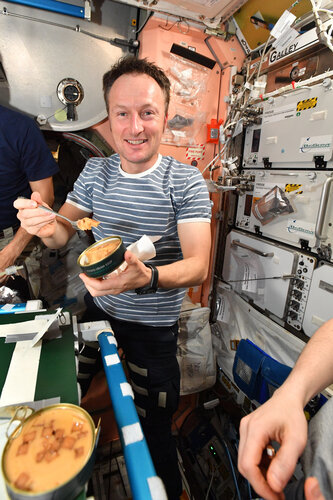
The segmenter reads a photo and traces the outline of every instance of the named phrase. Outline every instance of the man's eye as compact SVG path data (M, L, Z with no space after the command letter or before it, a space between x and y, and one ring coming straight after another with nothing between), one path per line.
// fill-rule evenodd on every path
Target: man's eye
M127 115L126 112L120 112L119 111L118 116L126 116Z
M143 112L143 116L148 116L153 115L153 111L150 111L148 110Z

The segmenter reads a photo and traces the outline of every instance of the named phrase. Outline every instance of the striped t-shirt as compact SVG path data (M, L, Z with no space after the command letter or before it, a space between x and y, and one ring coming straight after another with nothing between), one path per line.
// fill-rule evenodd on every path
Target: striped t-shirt
M108 158L93 158L89 160L74 185L73 191L68 194L67 202L89 213L101 224L92 230L96 241L108 236L117 235L121 236L126 247L145 235L163 237L155 243L156 257L150 262L159 267L183 259L177 231L177 224L187 222L210 221L211 213L211 205L206 184L200 171L195 167L178 162L173 158L159 155L157 162L150 169L138 174L128 174L121 169L119 155L115 154ZM153 326L169 326L177 321L185 291L183 288L167 289L159 288L155 294L137 295L134 290L124 292L119 295L108 295L94 298L96 305L116 319L141 323Z

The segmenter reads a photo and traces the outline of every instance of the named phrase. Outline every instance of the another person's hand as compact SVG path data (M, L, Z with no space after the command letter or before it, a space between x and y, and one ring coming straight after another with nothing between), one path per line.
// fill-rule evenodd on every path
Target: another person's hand
M151 275L151 270L142 263L138 258L138 257L131 252L127 250L124 255L124 259L127 264L127 266L125 270L118 273L112 273L104 279L91 278L82 273L79 275L88 290L93 297L108 295L118 295L123 292L144 286L150 281Z
M16 199L14 203L14 207L19 210L17 216L21 223L21 225L28 233L42 238L47 237L51 237L54 235L56 227L56 216L38 208L38 204L40 204L50 208L42 199L38 191L31 194L31 200L20 198Z
M7 268L14 264L17 257L17 255L12 253L11 250L11 246L10 248L8 244L7 246L3 248L0 252L0 273L4 271ZM0 286L2 286L8 280L9 276L6 275L2 277L0 275Z
M8 253L7 246L0 251L0 273L1 273L8 267L13 265L15 261L15 259L13 260L9 254L8 256ZM6 276L0 276L0 286L4 285L8 279L8 276L4 275Z
M304 488L305 500L325 500L325 498L320 489L319 483L316 477L310 477L305 480Z
M258 495L267 500L280 500L284 499L283 491L294 471L298 459L305 447L307 438L307 424L302 405L298 402L296 394L288 394L278 389L268 401L256 410L242 419L240 425L240 440L238 458L238 468L242 475L247 478ZM265 475L260 467L264 450L271 441L277 441L281 446L271 461Z

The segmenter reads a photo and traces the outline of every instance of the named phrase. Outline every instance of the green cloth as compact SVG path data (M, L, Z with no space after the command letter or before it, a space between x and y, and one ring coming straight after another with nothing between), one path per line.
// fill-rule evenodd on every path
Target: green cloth
M58 339L43 341L40 358L35 394L35 400L41 400L60 396L61 402L66 403L78 404L78 397L73 334L72 325L61 327L62 333L62 337ZM0 389L2 390L15 346L15 343L6 344L4 338L0 338ZM6 314L0 315L0 325L10 323L26 321L34 319L37 313L10 314Z
M61 326L62 338L43 341L36 384L35 397L36 401L60 396L62 403L67 403L78 404L78 396L76 370L74 348L74 337L72 329L72 325ZM0 338L0 393L1 393L11 361L12 354L16 344L14 343L5 344L5 338ZM37 314L46 314L44 311L40 313L0 314L0 325L11 323L33 320ZM86 497L84 490L75 500L84 500Z

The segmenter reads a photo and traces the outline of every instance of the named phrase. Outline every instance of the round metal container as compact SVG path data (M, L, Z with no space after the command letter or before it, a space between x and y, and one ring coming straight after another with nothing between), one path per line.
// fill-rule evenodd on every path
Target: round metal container
M124 255L126 248L120 236L111 236L100 240L91 245L80 254L77 261L82 270L87 276L95 278L100 278L110 273L118 268L124 260ZM101 258L98 257L100 254ZM96 254L96 259L94 258Z
M85 486L92 474L95 458L99 434L99 423L96 429L91 416L82 408L76 405L63 403L49 406L32 413L29 417L23 420L9 437L2 454L1 467L8 495L11 500L73 500L78 496ZM88 422L92 434L92 441L91 448L83 465L72 477L65 482L54 488L40 492L35 492L18 489L9 478L6 471L6 456L14 439L19 437L20 433L24 430L25 425L33 419L47 412L52 409L60 409L64 411L68 411L73 410L77 413L81 413L83 418Z

